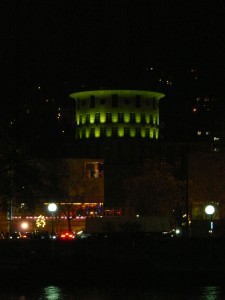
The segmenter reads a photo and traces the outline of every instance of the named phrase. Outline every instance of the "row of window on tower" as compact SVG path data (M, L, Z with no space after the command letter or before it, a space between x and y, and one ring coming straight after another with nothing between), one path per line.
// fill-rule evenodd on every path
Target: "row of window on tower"
M153 119L153 115L152 114L148 115L144 114L137 115L134 113L130 113L129 117L129 121L125 122L125 120L124 113L119 112L116 119L117 119L116 123L128 123L132 124L136 123L147 124L154 125L152 124L157 124L157 120L156 116L154 121ZM90 118L90 114L86 114L85 118L85 122L84 124L88 124L93 123L97 124L104 123L115 123L115 121L113 121L112 114L112 113L107 112L105 116L105 121L103 122L101 122L100 113L95 113L93 122L90 121L91 117ZM80 125L83 124L83 116L81 114L79 117L79 123ZM114 114L113 114L114 116L116 115Z
M140 95L136 95L134 101L135 108L141 108L142 104L147 105L147 106L152 105L153 110L156 110L156 100L155 98L149 99L149 98L144 100L146 101L144 102L143 103ZM83 100L77 99L77 110L79 110L81 106L85 106L89 104L90 109L91 108L95 108L96 106L96 98L93 94L92 96L91 94L89 102L87 99ZM112 108L116 108L119 107L119 98L117 94L113 94L111 97L111 106ZM98 103L102 104L100 105L106 105L104 104L109 103L109 100L104 98L101 98ZM127 98L123 98L122 100L125 105L129 105L131 103L131 99Z
M157 131L155 128L151 129L148 127L143 131L140 127L134 128L134 130L128 127L124 127L124 130L122 135L121 132L119 128L115 126L111 128L110 135L108 129L109 128L103 127L100 128L100 134L99 136L99 131L95 128L94 127L90 128L90 131L85 128L82 128L82 129L78 131L78 137L83 138L109 137L133 137L152 138L157 138Z

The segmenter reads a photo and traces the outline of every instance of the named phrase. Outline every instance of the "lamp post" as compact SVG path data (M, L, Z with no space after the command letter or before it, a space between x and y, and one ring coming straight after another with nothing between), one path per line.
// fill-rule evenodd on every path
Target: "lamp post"
M52 221L51 226L52 227L51 229L52 237L54 233L54 225L53 221L54 213L55 213L57 209L57 205L54 203L50 203L48 206L48 211L51 212L52 217Z
M209 232L212 237L213 233L213 215L215 211L215 207L212 205L207 205L205 208L205 212L209 217L210 215L210 228Z

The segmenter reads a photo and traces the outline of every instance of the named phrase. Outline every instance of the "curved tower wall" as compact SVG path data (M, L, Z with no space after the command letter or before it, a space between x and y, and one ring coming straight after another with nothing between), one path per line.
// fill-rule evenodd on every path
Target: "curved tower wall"
M106 137L106 138L117 137L121 138L126 137L134 138L135 137L154 139L158 139L159 135L159 100L165 96L164 94L155 92L134 90L96 90L94 91L88 91L73 93L69 95L76 101L76 120L77 130L76 134L77 139L99 138Z

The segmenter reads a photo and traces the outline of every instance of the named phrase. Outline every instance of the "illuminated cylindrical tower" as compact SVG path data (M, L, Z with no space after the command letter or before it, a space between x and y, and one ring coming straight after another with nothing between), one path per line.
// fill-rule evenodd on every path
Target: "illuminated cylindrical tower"
M76 105L76 119L77 131L76 135L77 139L100 138L107 138L116 137L121 138L128 137L132 138L137 137L149 139L158 139L159 135L159 100L165 96L163 93L139 90L95 90L93 91L88 91L78 92L70 94L71 98L75 99Z

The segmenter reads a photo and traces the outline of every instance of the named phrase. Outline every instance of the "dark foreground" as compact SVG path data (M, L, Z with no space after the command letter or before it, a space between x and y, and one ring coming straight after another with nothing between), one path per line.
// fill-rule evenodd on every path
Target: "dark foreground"
M104 236L87 239L70 241L50 240L0 240L0 274L2 283L7 282L7 284L15 282L23 283L36 282L50 284L64 284L74 282L82 286L88 285L99 286L122 286L127 285L138 286L142 286L154 284L173 284L220 285L225 282L225 239L167 239L132 236L114 236L106 238Z

